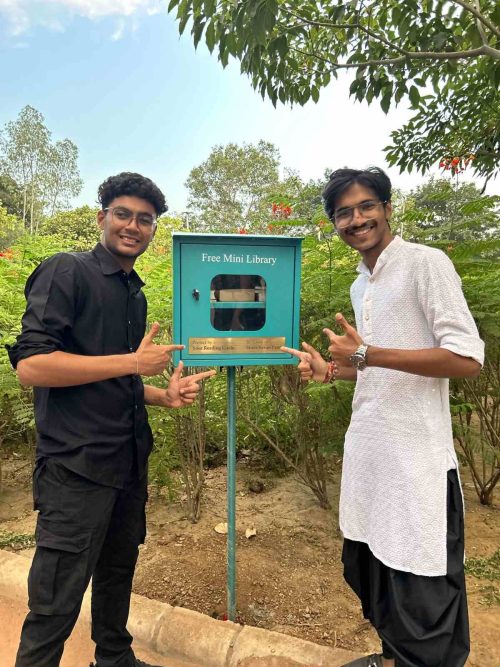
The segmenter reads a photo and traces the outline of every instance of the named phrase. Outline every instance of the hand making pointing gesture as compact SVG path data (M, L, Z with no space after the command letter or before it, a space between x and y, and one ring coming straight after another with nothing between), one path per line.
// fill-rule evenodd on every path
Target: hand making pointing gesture
M323 329L323 333L325 333L329 339L330 344L328 348L332 358L339 368L344 367L348 367L353 368L349 358L363 342L356 329L351 325L347 321L341 313L337 313L335 317L336 322L343 328L343 335L338 335L328 328Z
M299 359L298 369L300 373L301 380L305 382L312 380L322 382L328 369L328 362L323 359L317 350L307 343L302 342L303 351L292 348L284 347L279 348L284 352L291 354Z
M175 369L171 377L167 388L165 392L165 406L172 408L178 408L191 405L195 400L201 388L199 382L216 374L216 370L210 370L182 377L184 364L181 360Z
M326 327L323 331L329 339L330 344L329 349L334 366L331 375L331 379L356 380L356 371L353 367L349 358L363 341L354 327L347 322L341 313L337 313L336 321L343 329L345 335L338 335ZM285 347L280 348L283 352L287 352L299 359L298 369L300 373L302 382L311 380L322 382L329 377L329 362L324 360L318 351L307 343L303 342L302 346L303 350Z
M159 322L154 322L151 327L150 331L146 333L135 353L137 374L145 376L153 376L163 373L171 358L171 352L184 349L184 345L173 344L169 345L159 345L154 343L154 339L158 334L160 327Z

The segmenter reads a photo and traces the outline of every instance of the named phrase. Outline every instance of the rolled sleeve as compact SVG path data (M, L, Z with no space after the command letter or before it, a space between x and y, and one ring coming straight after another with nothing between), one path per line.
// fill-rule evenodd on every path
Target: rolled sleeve
M423 270L417 272L419 302L425 314L438 346L464 357L469 357L475 360L482 366L484 362L484 343L479 336L477 328L462 291L461 281L450 259L442 251L436 250L431 254L426 254L423 258L424 265Z
M22 319L22 330L14 345L6 347L11 364L15 369L20 360L39 354L47 354L65 349L65 342L74 322L76 297L75 260L70 254L61 253L45 261L32 273L27 282L25 292L27 303L26 309Z

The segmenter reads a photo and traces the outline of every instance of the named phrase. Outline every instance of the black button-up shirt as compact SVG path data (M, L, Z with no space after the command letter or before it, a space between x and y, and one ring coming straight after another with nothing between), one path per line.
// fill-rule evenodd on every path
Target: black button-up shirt
M9 356L14 369L20 360L35 355L59 351L86 356L126 354L136 350L145 334L147 303L141 289L144 284L134 270L129 274L123 272L116 259L99 243L91 252L58 254L41 263L28 279L25 290L27 306L22 322L22 332L9 350ZM98 483L122 488L134 477L144 475L152 445L152 438L144 402L144 388L141 378L135 374L103 381L62 388L34 388L35 417L38 436L37 457L53 457L73 471Z

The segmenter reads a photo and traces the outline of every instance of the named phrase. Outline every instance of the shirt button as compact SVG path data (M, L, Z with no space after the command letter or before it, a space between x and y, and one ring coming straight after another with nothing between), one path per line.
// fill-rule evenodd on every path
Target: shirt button
M370 277L369 280L370 283L373 283L374 282L374 278L372 277Z
M129 351L132 352L133 352L133 347L131 346L129 346Z
M135 410L138 410L138 406L136 403L134 407L135 407Z

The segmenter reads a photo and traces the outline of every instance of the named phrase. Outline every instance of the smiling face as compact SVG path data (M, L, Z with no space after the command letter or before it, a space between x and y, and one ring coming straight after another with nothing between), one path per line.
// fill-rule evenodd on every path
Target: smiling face
M339 195L335 203L335 223L337 231L344 242L359 252L363 257L367 265L372 269L378 257L385 247L389 244L393 237L388 222L392 212L391 202L383 203L374 190L358 183L354 183ZM356 207L352 213L352 219L348 220L350 212L344 210Z
M98 211L97 222L103 233L101 243L118 261L125 271L131 271L137 257L144 253L155 234L155 225L146 227L138 222L137 215L144 214L156 218L156 212L152 204L146 200L135 196L120 196L112 200L106 210ZM120 211L120 206L135 214L134 218L124 221L119 219L118 215L114 215L112 209Z

